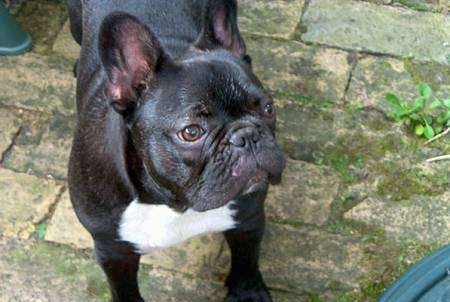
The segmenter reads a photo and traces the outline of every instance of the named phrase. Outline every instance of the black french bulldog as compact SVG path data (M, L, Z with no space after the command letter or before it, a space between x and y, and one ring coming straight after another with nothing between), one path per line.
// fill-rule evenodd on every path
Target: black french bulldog
M250 58L237 26L237 5L235 0L132 0L68 0L72 35L82 48L77 68L77 127L73 142L69 168L69 184L71 199L78 218L93 237L97 259L107 276L114 301L143 301L137 285L137 273L140 254L174 245L193 236L207 232L223 232L232 252L231 269L225 284L229 290L225 301L272 301L258 267L259 249L264 229L264 201L269 183L279 183L285 163L283 155L274 138L275 116L273 103L252 71Z

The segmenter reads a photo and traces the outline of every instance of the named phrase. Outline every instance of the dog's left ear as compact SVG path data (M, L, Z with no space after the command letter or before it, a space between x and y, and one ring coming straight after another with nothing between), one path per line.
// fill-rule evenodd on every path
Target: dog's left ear
M149 28L148 28L136 18L126 13L120 12L115 12L107 16L102 23L99 35L99 53L104 67L108 77L106 92L113 108L118 112L124 114L134 109L141 95L145 93L155 82L158 71L163 64L167 64L171 60L165 53L159 42Z
M239 32L237 24L237 5L236 0L209 0L204 8L203 25L200 35L195 45L198 48L202 50L210 50L218 48L223 48L229 51L237 57L242 58L246 55L246 46Z

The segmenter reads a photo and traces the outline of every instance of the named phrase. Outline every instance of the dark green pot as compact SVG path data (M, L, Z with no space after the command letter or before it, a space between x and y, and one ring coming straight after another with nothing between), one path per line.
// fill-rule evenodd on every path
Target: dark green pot
M388 288L379 298L377 302L450 302L450 245L448 245L432 253L411 268Z
M1 1L0 4L0 55L16 55L21 54L27 51L31 48L31 39L29 35L22 30L20 26L10 14L7 9Z

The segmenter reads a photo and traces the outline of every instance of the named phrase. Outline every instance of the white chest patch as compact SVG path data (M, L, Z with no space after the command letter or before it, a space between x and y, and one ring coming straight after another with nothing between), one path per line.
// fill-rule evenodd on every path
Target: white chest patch
M179 213L164 205L152 205L140 203L135 199L126 209L122 215L119 229L119 233L121 240L127 241L135 245L138 252L143 253L149 252L152 250L170 247L197 235L209 232L221 232L235 227L234 215L235 211L230 208L232 201L222 207L204 212L197 212L189 209L183 213Z

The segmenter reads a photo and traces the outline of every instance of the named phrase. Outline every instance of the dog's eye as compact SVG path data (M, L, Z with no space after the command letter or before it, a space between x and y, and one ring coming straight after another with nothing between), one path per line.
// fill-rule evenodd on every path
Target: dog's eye
M267 103L264 107L263 112L264 110L264 116L268 117L270 117L268 118L273 117L274 113L274 111L275 111L272 103Z
M192 142L196 141L201 138L204 132L204 131L200 126L196 125L189 125L182 130L178 132L178 136L183 140L185 141Z

